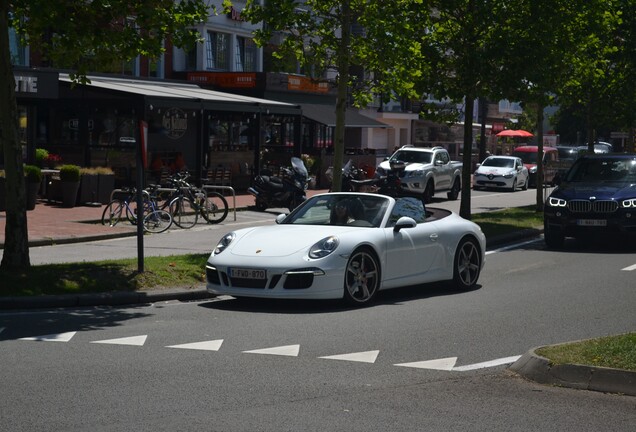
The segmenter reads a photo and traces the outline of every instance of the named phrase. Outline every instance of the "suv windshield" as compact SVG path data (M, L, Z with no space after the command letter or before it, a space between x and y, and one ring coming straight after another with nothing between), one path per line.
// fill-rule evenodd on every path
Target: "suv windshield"
M433 153L427 152L415 151L403 150L399 150L391 156L390 161L401 161L407 163L420 163L424 164L431 163Z
M595 159L579 159L568 173L566 181L571 182L599 182L603 181L612 182L636 182L636 160L624 159L617 160Z

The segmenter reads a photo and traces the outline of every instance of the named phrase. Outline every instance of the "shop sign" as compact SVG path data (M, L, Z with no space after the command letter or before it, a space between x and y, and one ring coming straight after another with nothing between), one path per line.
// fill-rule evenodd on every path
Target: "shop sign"
M252 88L256 87L256 73L226 73L204 72L192 72L187 74L187 78L189 81L217 86L223 88Z
M228 18L234 21L245 21L242 16L241 13L241 11L237 10L233 7L232 8L231 6L230 11L227 15Z
M58 74L50 73L43 73L35 71L15 71L14 74L16 97L45 98L53 99L58 97Z
M167 133L166 134L168 138L175 139L179 139L186 133L187 129L187 117L184 111L178 108L169 108L164 114L162 120L162 124Z
M309 92L316 93L327 93L329 90L329 83L325 82L318 82L314 81L309 78L301 76L291 76L291 74L288 78L288 90Z

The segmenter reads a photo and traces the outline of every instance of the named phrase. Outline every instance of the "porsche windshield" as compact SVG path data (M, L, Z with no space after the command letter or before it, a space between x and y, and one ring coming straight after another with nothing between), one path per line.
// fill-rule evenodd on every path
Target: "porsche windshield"
M295 211L288 216L282 223L287 224L318 225L342 225L364 227L379 227L390 202L388 198L380 196L357 194L332 194L312 197L306 201Z

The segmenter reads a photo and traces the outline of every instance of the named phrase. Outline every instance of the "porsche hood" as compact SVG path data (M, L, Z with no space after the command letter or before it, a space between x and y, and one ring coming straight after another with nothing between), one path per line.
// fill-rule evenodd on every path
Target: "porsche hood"
M353 229L346 227L330 226L326 227L305 225L274 225L249 229L232 243L228 251L233 255L247 257L283 257L307 251L313 245L320 240L331 235L339 235Z

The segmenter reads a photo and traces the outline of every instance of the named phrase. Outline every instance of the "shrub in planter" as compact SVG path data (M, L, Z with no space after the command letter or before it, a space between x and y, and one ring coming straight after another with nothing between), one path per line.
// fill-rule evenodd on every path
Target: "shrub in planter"
M38 167L43 167L44 165L45 160L49 157L49 153L46 149L40 148L36 148L35 153L35 160Z
M67 164L60 167L60 180L63 182L79 182L81 177L80 167L76 165Z

